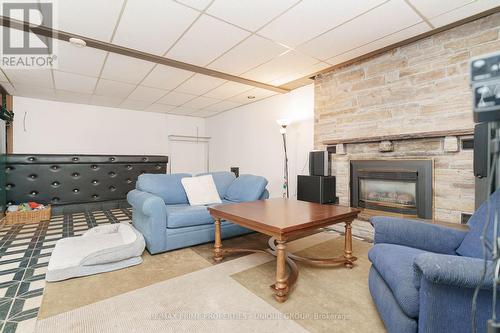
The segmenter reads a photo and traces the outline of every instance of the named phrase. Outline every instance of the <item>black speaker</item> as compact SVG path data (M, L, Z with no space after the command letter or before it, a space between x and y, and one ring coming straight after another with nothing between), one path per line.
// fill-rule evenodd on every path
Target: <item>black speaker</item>
M326 151L311 151L309 154L309 174L312 176L330 176L330 154Z
M297 199L299 200L324 204L331 204L335 203L336 197L336 180L334 176L315 176L299 175L297 181Z

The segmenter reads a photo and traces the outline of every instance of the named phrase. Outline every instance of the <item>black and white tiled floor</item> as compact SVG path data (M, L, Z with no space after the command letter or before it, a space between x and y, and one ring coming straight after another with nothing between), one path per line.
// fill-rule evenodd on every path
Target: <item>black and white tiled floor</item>
M0 227L0 333L15 333L33 332L45 285L45 275L51 253L58 239L80 235L90 228L101 224L127 222L131 220L131 209L116 209L112 210L90 212L55 216L49 221L31 224L8 225Z

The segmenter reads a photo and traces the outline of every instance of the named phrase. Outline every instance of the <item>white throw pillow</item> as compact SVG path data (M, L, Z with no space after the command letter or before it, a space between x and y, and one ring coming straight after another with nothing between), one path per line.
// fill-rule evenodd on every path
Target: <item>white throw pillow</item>
M187 195L190 205L204 205L218 203L222 202L219 195L213 179L212 175L203 175L205 176L191 177L186 177L181 179L181 182Z

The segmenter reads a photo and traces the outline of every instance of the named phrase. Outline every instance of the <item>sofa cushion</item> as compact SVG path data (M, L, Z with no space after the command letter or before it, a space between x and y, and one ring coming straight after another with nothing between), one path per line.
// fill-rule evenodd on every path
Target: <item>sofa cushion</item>
M234 180L227 190L225 197L228 201L239 202L252 201L259 200L267 185L268 181L264 177L252 175L244 174Z
M488 201L486 201L476 210L467 223L470 227L469 231L456 251L459 255L478 258L483 258L483 244L481 237L483 233L483 229L488 216L488 205L490 208L490 212L489 217L490 221L487 232L486 238L492 243L494 222L493 222L495 214L494 213L500 206L500 190L497 190L490 196Z
M206 206L191 206L188 204L181 204L177 205L166 205L167 215L167 228L180 228L184 227L201 225L210 224L214 222L213 218L210 215Z
M225 195L229 187L233 182L236 178L234 174L234 173L226 171L220 171L218 172L203 173L196 175L199 176L208 175L212 175L215 184L220 197L220 198L224 198Z
M373 246L373 248L369 251L368 256L373 265L382 277L392 292L399 305L405 314L411 318L417 318L419 310L419 292L415 282L415 272L413 266L414 260L417 255L427 252L426 251L399 245L379 243Z
M181 179L187 177L191 177L191 174L181 173L176 174L144 174L139 176L136 185L136 189L156 195L162 198L166 204L181 204L188 203L188 199L181 183Z

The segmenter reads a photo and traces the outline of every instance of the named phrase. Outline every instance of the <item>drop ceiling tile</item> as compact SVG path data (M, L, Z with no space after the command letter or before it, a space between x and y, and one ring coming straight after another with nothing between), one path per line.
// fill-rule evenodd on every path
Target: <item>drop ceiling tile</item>
M242 103L240 103L229 101L223 101L221 102L213 105L207 106L209 107L204 108L204 110L218 112L224 111L238 107L242 105Z
M176 2L181 3L185 5L199 10L203 10L209 5L212 0L175 0Z
M167 93L169 91L160 89L141 86L139 86L127 97L130 99L139 101L154 102L159 99Z
M57 90L61 90L92 94L94 90L95 86L97 82L97 78L70 73L58 71L54 71L54 76L55 86Z
M103 96L107 96L119 98L124 98L131 94L136 87L136 85L115 81L108 80L104 79L100 79L96 86L94 94Z
M90 100L90 104L95 105L110 107L118 107L124 100L123 98L108 96L93 95Z
M299 49L306 53L323 60L327 59L363 45L421 22L423 20L402 0L392 0L361 16L317 38L300 46Z
M198 96L182 93L174 91L169 93L158 101L160 103L177 106L181 105L192 99L193 99Z
M91 97L92 95L91 94L81 93L69 91L60 90L56 90L56 95L57 101L64 102L82 104L90 104Z
M167 113L179 115L189 115L199 110L190 108L182 107L178 107L174 109L173 109Z
M172 67L161 65L156 65L149 75L144 79L141 85L170 90L174 89L180 84L186 80L195 73Z
M126 109L137 110L141 111L145 109L152 104L150 103L152 102L141 101L129 99L127 98L121 103L119 107L122 108Z
M92 38L104 41L109 42L116 24L124 2L123 0L109 0L105 1L99 0L66 0L55 2L57 17L55 21L57 25L57 29Z
M134 58L112 53L110 53L104 66L101 76L102 78L136 84L140 82L149 72L154 67L154 63Z
M7 91L7 93L11 95L15 95L16 94L16 90L15 89L10 83L6 82L2 82L1 84L3 88Z
M0 70L0 82L8 82L8 80L6 76L4 75L3 71Z
M430 27L425 23L423 22L418 24L375 41L367 44L355 49L346 52L326 60L332 65L336 65L382 48L429 31L430 31Z
M210 117L215 115L221 112L219 111L215 111L203 110L199 110L189 115L196 117L201 117L205 118L206 117Z
M128 0L126 6L115 34L113 38L113 43L130 48L158 55L163 55L192 23L200 14L198 11L192 9L172 1L158 0L148 0L147 4L142 0Z
M77 47L69 43L57 40L53 40L57 59L54 68L63 71L86 75L98 77L105 60L106 52L104 51L89 47Z
M51 70L47 69L12 69L4 68L3 70L6 75L14 85L19 84L23 84L41 87L52 89L54 88L52 78Z
M181 61L200 66L205 66L219 56L244 39L249 36L248 32L206 15L202 15L196 22L167 54L168 57Z
M241 75L246 78L266 83L284 76L292 74L301 70L302 69L316 64L318 60L294 51L290 51L266 63Z
M369 0L347 1L317 0L304 0L262 29L259 34L289 46L296 46L313 38L367 11L384 2L386 0Z
M237 103L246 104L250 103L278 94L277 92L272 91L259 88L255 88L251 90L242 94L240 94L229 99L229 101ZM248 96L253 96L254 98L253 99L249 99Z
M423 15L428 18L432 18L434 17L455 9L462 6L475 1L476 0L462 0L446 1L424 0L409 0L410 3Z
M281 54L289 50L283 46L258 36L253 35L232 49L210 64L208 67L212 69L228 73L235 75L239 75L249 70L254 67L264 63Z
M50 89L34 86L23 84L16 84L14 95L17 96L29 97L33 98L46 99L52 100L56 98L56 94L54 89ZM4 83L2 85L5 89Z
M500 0L478 0L471 3L441 15L430 20L431 24L432 24L437 28L457 21L468 17L482 12L500 5Z
M253 88L253 86L251 86L235 82L229 81L222 85L206 93L204 96L220 99L226 99L249 90Z
M193 94L196 95L201 95L217 87L226 82L225 80L210 76L200 74L196 74L185 82L179 86L176 90L180 92Z
M148 112L166 113L176 108L176 106L168 105L159 103L154 103L144 110Z
M261 27L272 19L280 14L295 4L298 0L275 0L271 1L267 0L240 0L236 1L232 0L217 0L207 9L207 13L249 30L254 31Z
M301 78L307 77L311 77L315 73L330 67L332 66L328 63L324 62L319 62L315 64L301 69L292 74L286 75L270 82L270 84L277 86L281 86L282 85Z
M222 100L206 97L201 96L194 99L184 104L183 107L187 107L196 109L200 109L219 102Z

